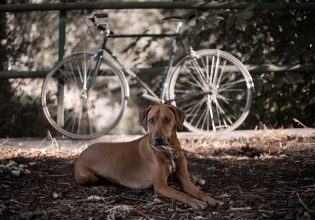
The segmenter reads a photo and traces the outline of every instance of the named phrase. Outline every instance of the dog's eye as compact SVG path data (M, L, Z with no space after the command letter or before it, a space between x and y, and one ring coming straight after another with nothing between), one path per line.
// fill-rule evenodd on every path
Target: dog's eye
M150 122L148 123L153 123L154 121L153 117L152 119L151 117L148 121Z
M169 123L170 122L170 118L169 117L165 117L164 120L165 123Z

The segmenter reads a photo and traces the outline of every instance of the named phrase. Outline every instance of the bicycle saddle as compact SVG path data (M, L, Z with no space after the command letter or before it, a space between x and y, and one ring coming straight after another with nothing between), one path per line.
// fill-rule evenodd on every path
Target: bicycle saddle
M187 22L196 16L195 14L185 14L187 15L177 16L172 16L163 18L163 20L170 20L178 22L181 21L186 23Z

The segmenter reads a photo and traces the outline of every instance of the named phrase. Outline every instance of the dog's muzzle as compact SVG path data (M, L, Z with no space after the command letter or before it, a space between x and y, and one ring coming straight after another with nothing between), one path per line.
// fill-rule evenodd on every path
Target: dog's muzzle
M156 146L169 145L169 139L165 137L159 133L156 133L153 138L152 143L152 145Z

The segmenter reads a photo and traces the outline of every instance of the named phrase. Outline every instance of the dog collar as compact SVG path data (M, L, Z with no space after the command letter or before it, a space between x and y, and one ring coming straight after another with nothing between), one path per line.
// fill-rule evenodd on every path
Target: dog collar
M167 157L164 161L167 164L169 164L171 173L174 173L176 169L175 159L177 159L179 155L179 151L180 151L179 147L177 147L174 149L170 146L172 145L162 145L158 147L155 146L151 144L152 148L157 151L163 154Z

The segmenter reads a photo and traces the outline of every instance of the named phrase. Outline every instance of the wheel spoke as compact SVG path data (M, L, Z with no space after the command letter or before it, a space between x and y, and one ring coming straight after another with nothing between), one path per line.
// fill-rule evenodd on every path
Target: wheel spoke
M217 112L222 114L220 114L222 117L223 121L225 125L227 125L225 119L226 117L226 119L230 124L231 126L232 122L233 121L229 118L231 117L228 117L226 113L220 105L218 101L216 100L214 100L214 102L216 105L217 110L218 108Z
M217 77L218 71L219 67L218 69L220 61L219 55L219 51L218 51L216 56L216 60L214 73L214 77L212 82L215 86L217 83Z
M213 79L215 64L215 56L212 56L211 71L210 73L209 84L213 84Z
M206 56L206 61L204 61L204 59L202 57L200 58L202 62L203 66L205 70L206 76L205 81L206 79L206 84L209 84L210 82L209 67L209 56Z
M71 72L69 72L65 70L62 69L59 71L61 75L60 77L59 75L57 79L58 79L57 81L59 85L63 85L60 83L59 82L59 81L63 81L61 76L67 79L67 82L71 83L74 87L77 87L77 85L74 79L72 79L72 77ZM68 73L70 74L67 74Z
M197 71L189 71L188 73L191 79L195 82L197 87L202 88L203 88L202 84L198 78L199 77L195 77L193 73ZM193 66L189 66L192 67L193 70L195 68Z
M220 89L219 88L218 93L223 92L234 92L232 93L236 92L240 92L240 93L244 92L244 89Z
M228 104L233 101L232 99L227 97L220 94L218 94L217 97L217 99L219 99L223 101L227 104Z
M196 123L196 127L200 127L199 126L201 122L203 118L204 119L205 116L207 111L207 108L204 108L201 114L198 115L199 118L197 122ZM203 129L203 125L199 128Z
M178 80L184 83L188 83L187 84L192 86L193 87L200 88L200 84L196 83L194 82L196 82L195 78L190 77L195 81L192 81L188 79L187 79L184 77L183 77L180 79Z
M199 93L201 92L200 91L194 90L188 90L180 89L176 89L176 92L179 93L185 94L189 94L193 96ZM202 92L200 93L202 94L204 93Z
M198 113L199 112L201 107L205 101L203 100L205 99L202 100L196 105L192 108L191 112L193 112L192 117L190 120L190 123L197 117ZM190 114L190 112L187 113Z
M76 119L75 115L70 115L69 113L69 115L65 120L65 126L66 124L68 125L64 127L66 128L64 129L69 130L73 132L74 132L75 128L75 123ZM69 121L71 122L67 123L69 119L71 120ZM72 127L71 128L71 129L68 128Z
M228 82L224 84L223 83L220 87L220 91L225 91L226 89L230 89L231 87L244 82L247 80L244 79L240 79L232 82Z
M213 115L215 114L213 114L212 103L212 99L208 96L207 100L207 104L209 112L210 118L212 124L212 128L214 132L215 131L215 127L216 128Z
M79 85L79 84L76 79L77 77L75 73L73 68L72 67L72 63L70 63L67 65L71 68L67 68L66 67L66 66L65 64L65 68L69 70L68 71L71 73L69 75L71 76L72 80L76 87L80 88ZM67 75L66 73L65 76Z
M190 101L192 102L187 102L185 105L181 105L178 107L182 108L183 111L184 109L187 115L192 109L196 107L196 103L197 104L200 102L198 101Z
M226 63L226 60L224 60L222 65L220 65L221 69L219 76L219 77L216 84L218 88L218 85L220 85L222 76L223 75Z
M206 125L206 131L209 131L210 128L209 127L210 123L209 125L210 118L209 116L210 116L209 112L209 108L206 108L206 112L205 116L202 126L203 129ZM208 103L207 104L208 106Z
M200 67L198 63L194 60L190 60L190 61L194 67L196 75L199 80L200 84L200 86L204 92L207 92L208 88L208 86L205 79L204 80L204 76Z

